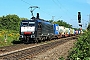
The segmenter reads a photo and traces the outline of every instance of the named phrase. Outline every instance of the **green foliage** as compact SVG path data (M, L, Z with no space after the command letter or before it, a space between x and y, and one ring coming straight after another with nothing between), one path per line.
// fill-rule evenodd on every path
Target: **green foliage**
M59 21L52 22L59 25L60 26L64 26L68 28L72 28L72 25L71 25L67 23L62 20L57 20Z
M0 29L4 29L13 30L17 30L18 32L20 23L20 18L16 15L8 15L6 16L2 16L4 17L0 18L0 26L1 28Z
M60 57L59 60L65 60L64 57Z
M20 20L29 20L26 18L20 18Z
M85 33L80 36L75 44L75 46L70 53L69 59L74 60L78 60L76 59L81 60L86 60L90 59L90 32L87 32Z
M20 29L20 24L21 20L29 20L26 18L19 18L19 16L15 15L8 15L0 17L0 29L4 29L7 30L5 29L10 30L14 30L19 31Z
M50 23L53 23L53 20L49 20Z
M0 47L4 46L8 46L14 44L11 42L18 40L19 40L19 35L20 25L20 21L25 19L26 20L28 19L26 18L19 18L19 16L15 15L8 15L0 17Z
M89 30L90 32L90 22L87 28L87 30Z

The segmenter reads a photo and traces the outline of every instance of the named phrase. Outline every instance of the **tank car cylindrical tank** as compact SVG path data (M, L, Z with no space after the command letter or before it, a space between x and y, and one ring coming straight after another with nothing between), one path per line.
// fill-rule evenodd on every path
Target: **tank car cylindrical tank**
M63 26L59 26L59 33L61 36L62 37L66 36L65 35L65 27Z
M69 29L70 28L65 28L65 37L68 37L70 32Z

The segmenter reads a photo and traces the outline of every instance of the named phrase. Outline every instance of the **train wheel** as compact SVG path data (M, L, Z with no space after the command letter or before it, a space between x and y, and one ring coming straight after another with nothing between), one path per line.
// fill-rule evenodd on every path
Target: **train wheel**
M48 41L52 40L51 39L50 35L48 38Z
M35 43L38 43L38 39L36 38L34 39Z
M30 43L29 38L27 35L26 38L24 42L25 43L27 44Z

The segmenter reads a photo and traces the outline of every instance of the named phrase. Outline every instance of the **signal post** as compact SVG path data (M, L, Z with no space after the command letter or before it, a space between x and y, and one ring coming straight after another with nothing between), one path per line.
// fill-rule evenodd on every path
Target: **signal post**
M81 18L81 12L78 12L78 23L80 27L80 35L82 30Z

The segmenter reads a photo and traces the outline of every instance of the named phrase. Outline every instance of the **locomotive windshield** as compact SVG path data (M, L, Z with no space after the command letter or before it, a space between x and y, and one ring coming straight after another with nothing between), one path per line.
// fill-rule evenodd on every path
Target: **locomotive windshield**
M35 22L29 22L29 26L35 26Z
M35 26L35 22L22 22L22 26Z
M22 26L28 26L28 22L22 22Z

